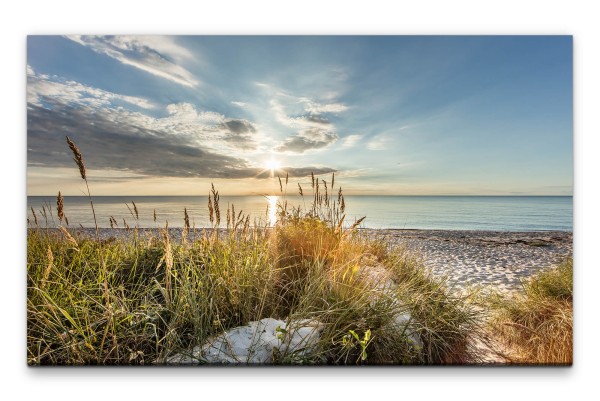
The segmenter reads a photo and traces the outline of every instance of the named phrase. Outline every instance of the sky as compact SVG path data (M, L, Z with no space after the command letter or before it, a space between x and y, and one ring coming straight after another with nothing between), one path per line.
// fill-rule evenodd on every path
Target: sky
M280 190L276 175L310 186L310 172L329 178L334 173L345 194L368 195L572 195L573 165L572 36L128 36L29 36L27 43L27 195L82 195L85 188L65 140L68 135L82 151L93 195L205 195L213 182L222 195L274 194Z

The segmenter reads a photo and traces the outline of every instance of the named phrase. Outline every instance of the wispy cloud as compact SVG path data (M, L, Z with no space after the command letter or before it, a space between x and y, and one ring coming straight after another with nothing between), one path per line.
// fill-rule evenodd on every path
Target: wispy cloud
M367 148L371 150L383 150L387 148L391 144L392 140L391 138L386 135L382 134L381 134L372 138L367 144Z
M310 113L320 114L323 113L338 113L346 111L349 107L341 103L337 103L323 104L309 102L306 106L306 111Z
M343 138L341 142L341 147L346 149L354 146L361 140L363 136L356 134L352 134L354 135L349 135Z
M67 38L90 48L95 52L106 55L119 61L124 64L137 68L149 73L189 87L196 87L200 83L193 74L180 65L184 61L193 59L193 55L185 48L177 44L173 38L164 36L106 36L72 35Z
M309 150L322 149L335 142L339 139L335 126L326 115L330 113L343 112L348 107L340 103L320 104L307 97L291 95L279 89L270 101L270 105L277 121L287 127L299 129L299 131L289 136L274 149L280 152L303 153ZM334 95L328 92L329 97Z
M42 98L50 99L54 102L84 104L95 107L107 106L119 102L125 102L146 109L150 109L156 107L153 103L143 98L123 95L110 92L84 85L74 81L63 80L58 77L41 74L37 74L29 64L27 70L28 81L27 88L27 102L38 106L42 106Z
M239 107L243 108L247 106L247 103L245 102L235 101L231 101L231 105L232 104Z

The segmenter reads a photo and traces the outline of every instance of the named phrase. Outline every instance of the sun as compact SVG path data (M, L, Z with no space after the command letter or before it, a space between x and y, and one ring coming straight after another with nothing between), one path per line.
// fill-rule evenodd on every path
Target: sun
M271 159L265 161L264 165L266 170L270 170L272 176L275 171L280 169L282 167L281 166L280 162L276 160L271 158Z

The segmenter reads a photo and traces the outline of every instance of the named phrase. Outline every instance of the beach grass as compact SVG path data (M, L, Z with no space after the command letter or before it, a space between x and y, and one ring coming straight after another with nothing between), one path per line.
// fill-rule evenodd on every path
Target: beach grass
M341 187L334 196L334 175L329 182L313 175L309 207L289 209L284 196L278 206L277 221L272 228L240 212L236 215L234 204L221 211L218 192L213 186L207 198L211 227L201 230L191 229L186 211L179 241L173 239L167 222L164 229L147 231L136 226L123 229L118 237L100 238L96 223L94 237L63 226L64 200L59 192L57 203L58 230L42 228L35 215L31 217L27 240L27 360L29 365L119 365L166 364L170 355L188 350L229 329L268 317L291 321L317 321L322 328L319 339L309 355L274 355L273 364L432 364L477 363L477 355L467 348L468 340L478 333L480 320L468 297L451 294L442 279L429 274L420 260L406 250L389 248L384 242L367 238L357 230L363 219L345 223L345 203ZM82 177L85 181L92 213L96 217L81 154L72 141L67 139ZM281 194L287 192L288 176L279 180ZM46 221L54 216L50 207L44 213ZM133 204L132 217L138 214L137 206ZM298 184L300 195L309 197Z
M64 199L58 191L56 213L59 229L48 228L48 220L55 221L51 205L44 206L39 220L32 208L27 239L27 361L29 365L167 365L173 355L184 354L231 329L266 318L281 319L291 325L298 322L315 322L320 328L318 339L308 352L273 352L270 364L367 365L398 364L476 364L484 362L482 350L472 343L486 343L485 312L474 292L452 290L444 277L431 275L418 255L400 246L391 247L384 239L368 237L358 229L365 217L352 222L346 220L344 196L341 187L335 188L335 174L328 180L311 174L311 188L297 187L304 206L288 207L286 196L290 177L278 178L280 195L275 221L272 225L236 210L232 203L222 210L218 191L212 185L207 202L210 226L199 230L191 226L186 207L183 211L183 229L169 229L167 221L161 229L147 230L139 226L139 211L135 202L128 208L134 222L101 237L82 154L72 140L66 139L85 185L95 226L94 235L71 228L64 212ZM514 304L499 297L488 305L499 313L494 321L508 341L523 347L524 360L545 363L563 363L572 344L566 341L556 346L559 336L570 334L572 285L565 267L541 276L527 285L525 299ZM119 225L113 216L108 216L112 227Z
M511 297L495 297L491 302L491 306L495 313L490 321L491 327L514 352L511 358L514 363L525 364L555 364L571 365L573 361L573 261L570 257L558 266L539 273L523 284L524 292Z
M477 360L465 347L469 337L478 329L478 319L466 298L450 295L442 281L429 275L419 260L406 251L388 249L384 243L364 237L351 225L346 228L339 224L340 218L328 220L315 216L331 215L317 199L308 212L280 210L278 223L273 228L230 222L229 228L218 230L216 225L191 239L171 240L169 230L146 232L130 229L127 235L116 238L99 239L64 228L57 230L34 227L29 229L27 241L28 281L27 299L28 329L28 363L32 365L143 364L164 364L170 355L202 343L225 330L267 317L289 320L309 319L320 322L324 328L319 341L310 356L293 359L284 355L276 363L331 364L422 364L463 363ZM410 316L410 320L399 324L397 316ZM241 214L236 221L249 221ZM211 198L214 214L217 206ZM361 341L369 333L368 342Z

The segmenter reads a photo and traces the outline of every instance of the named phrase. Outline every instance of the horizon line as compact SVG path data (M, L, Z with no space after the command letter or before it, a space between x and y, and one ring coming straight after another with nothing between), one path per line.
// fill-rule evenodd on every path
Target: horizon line
M344 194L344 196L367 196L390 197L573 197L573 194ZM113 194L115 195L93 195L92 198L101 197L206 197L206 194L176 195L151 195L147 194L123 195ZM290 197L301 197L298 193L290 194L256 194L221 194L221 196L236 197L267 196ZM27 197L56 197L56 194L40 195L32 195L26 194ZM64 197L88 197L88 195L67 195L63 194ZM308 194L303 197L309 198L313 196ZM331 194L335 198L338 194Z

